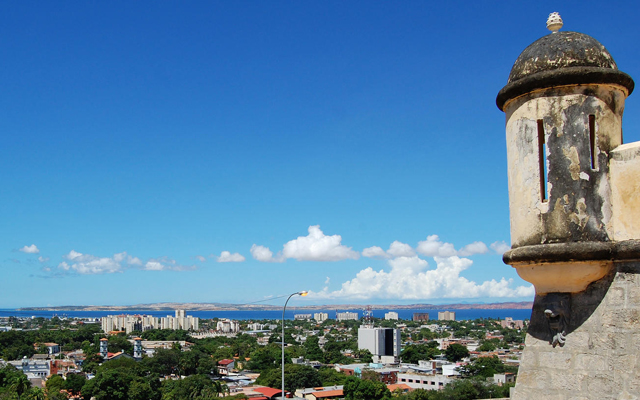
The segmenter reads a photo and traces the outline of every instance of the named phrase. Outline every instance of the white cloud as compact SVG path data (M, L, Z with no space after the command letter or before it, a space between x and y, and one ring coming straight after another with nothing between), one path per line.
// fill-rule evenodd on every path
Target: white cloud
M437 298L466 298L489 297L495 298L522 297L531 297L535 294L533 286L520 286L512 288L513 280L502 278L498 281L494 279L478 283L461 276L461 272L470 267L473 262L468 259L455 256L447 257L435 257L436 269L428 269L428 262L416 256L410 257L399 257L388 261L389 271L382 270L376 271L369 267L358 272L354 278L343 283L340 290L329 292L325 287L321 292L309 293L311 297L325 298L365 299L381 298L415 300Z
M279 253L274 258L273 252L267 247L259 245L253 244L250 250L253 258L259 261L264 262L284 262L284 257Z
M119 261L115 260L120 257L117 253L113 258L107 257L97 257L92 255L84 254L71 250L69 254L63 257L69 262L64 261L58 265L58 268L68 271L72 271L81 274L96 274L122 272L122 267Z
M486 254L489 250L485 243L480 241L476 241L463 247L462 249L458 251L457 255L464 257L470 256L476 254Z
M151 259L144 263L138 257L134 257L124 252L114 254L113 257L99 257L71 250L67 255L63 256L65 260L58 265L59 269L70 272L75 272L79 274L97 274L123 272L127 268L139 268L145 270L183 270L194 269L194 266L183 266L176 263L176 261L163 257L156 259Z
M293 258L302 261L338 261L348 259L358 259L360 254L352 249L341 244L342 237L339 235L326 236L320 229L319 224L308 228L309 235L299 237L286 243L283 248L283 256L286 258Z
M161 271L166 270L179 271L192 270L197 268L194 266L186 266L178 264L176 261L167 257L159 257L161 258L150 259L145 263L143 269L151 271Z
M411 257L416 254L414 250L408 244L402 243L396 240L392 243L387 251L388 254L393 257Z
M222 251L220 256L218 257L217 258L217 262L241 262L245 261L245 257L238 253L233 253L233 254L228 251Z
M448 257L455 256L457 253L453 245L454 244L441 242L438 235L429 235L425 241L420 241L416 249L420 253L426 256L433 257Z
M127 252L121 252L123 253L118 253L114 254L114 260L119 263L125 262L127 265L131 265L142 266L142 262L139 258L128 255Z
M206 258L204 256L198 255L194 257L201 262L205 262L206 260Z
M503 241L496 241L490 245L491 249L495 251L498 254L502 254L511 249L511 248L508 244Z
M49 261L49 257L47 257L39 256L38 259L39 262L43 263Z
M365 257L372 258L377 258L386 259L391 257L380 247L376 246L371 246L373 247L366 248L362 251L362 255Z
M22 252L30 254L36 254L40 252L40 251L35 244L31 244L33 245L27 246L26 245L19 249L20 252Z

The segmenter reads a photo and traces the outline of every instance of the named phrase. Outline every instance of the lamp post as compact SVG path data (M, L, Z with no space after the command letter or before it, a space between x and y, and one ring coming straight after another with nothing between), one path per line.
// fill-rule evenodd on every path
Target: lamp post
M284 326L285 316L285 312L287 304L291 297L296 295L305 296L308 294L308 291L303 291L297 292L291 294L287 299L285 303L283 308L282 321L282 333L281 337L282 351L282 366L281 387L282 391L281 398L284 399L285 395L284 371L285 365L285 341L284 337L285 331Z

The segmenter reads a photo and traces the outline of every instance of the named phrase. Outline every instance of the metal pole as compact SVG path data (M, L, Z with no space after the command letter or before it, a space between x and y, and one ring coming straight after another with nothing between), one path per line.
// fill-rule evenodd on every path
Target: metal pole
M309 292L305 290L306 291L296 292L291 294L287 299L283 308L282 321L282 334L281 338L282 350L282 366L281 387L282 391L281 395L281 399L284 399L285 395L284 370L285 366L285 357L284 352L285 342L284 335L285 331L284 328L284 324L285 312L287 304L291 297L295 295L306 296Z
M281 399L284 399L285 395L285 384L284 377L285 373L284 369L285 367L285 341L284 337L285 331L284 324L285 312L287 304L290 298L295 295L299 294L299 291L290 295L286 301L283 308L282 323L281 345L282 347L282 355L281 378L281 388L282 390Z

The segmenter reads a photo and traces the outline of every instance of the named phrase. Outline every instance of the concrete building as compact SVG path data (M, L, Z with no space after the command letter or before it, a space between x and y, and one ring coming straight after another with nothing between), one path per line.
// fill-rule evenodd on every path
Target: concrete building
M311 320L312 318L312 314L294 314L294 320Z
M360 315L356 312L341 312L343 313L338 312L337 314L336 312L336 317L337 321L354 320L358 320Z
M398 320L399 318L398 313L396 312L387 312L386 314L385 312L384 319L387 320Z
M515 320L514 321L512 317L506 317L505 319L500 321L500 323L501 327L505 328L516 329L522 329L524 326L524 321L522 320Z
M401 336L400 329L363 327L358 328L358 349L368 349L373 356L373 363L398 363L401 347Z
M328 317L328 313L314 313L314 320L319 323L321 323L327 320L329 316Z
M452 382L455 378L443 375L434 375L418 373L398 373L398 382L405 384L414 389L435 390L442 390L447 384Z
M413 321L420 321L424 322L429 321L429 313L413 313Z
M438 312L438 320L443 321L455 321L456 317L456 313L454 312L448 311L444 311L442 312Z
M557 13L552 13L546 24L552 32L529 45L516 59L506 84L497 95L496 104L506 115L506 132L511 236L511 249L503 255L505 263L512 265L521 277L534 285L536 292L517 381L511 399L635 398L640 388L637 360L640 356L638 317L640 311L640 244L640 142L622 144L622 120L626 97L633 91L634 83L630 76L620 71L607 49L593 37L577 32L559 32L563 21ZM606 19L593 16L594 23L606 23ZM602 12L606 13L608 5L603 4Z
M235 333L239 332L240 329L239 322L228 319L222 319L217 322L216 326L216 330L220 332L227 333Z
M169 316L160 318L149 315L128 315L124 314L115 316L111 315L102 318L101 321L102 330L106 333L114 331L123 331L128 334L134 331L146 331L152 329L164 329L177 330L179 329L197 331L199 328L199 318L191 316L186 316L185 310L175 310L175 317Z

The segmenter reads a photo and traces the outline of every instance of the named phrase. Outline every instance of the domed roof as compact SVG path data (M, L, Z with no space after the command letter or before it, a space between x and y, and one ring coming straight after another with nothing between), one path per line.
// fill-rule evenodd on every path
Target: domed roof
M545 71L569 67L597 67L617 70L617 66L613 58L604 46L591 36L576 32L555 32L539 39L527 47L516 60L510 74L508 84L528 76Z
M530 45L521 53L515 62L510 73L507 85L500 91L496 100L498 107L502 110L504 105L508 100L537 89L573 84L606 83L618 84L628 89L630 94L633 90L634 82L630 76L618 70L617 66L611 55L603 45L592 37L581 33L580 32L555 32L541 38Z

